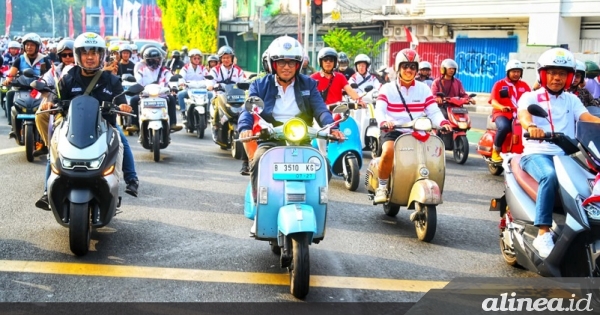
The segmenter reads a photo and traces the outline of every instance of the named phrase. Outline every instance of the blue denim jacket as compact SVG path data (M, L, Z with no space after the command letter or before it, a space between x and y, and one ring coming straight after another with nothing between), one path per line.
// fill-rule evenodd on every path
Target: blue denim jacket
M313 125L313 118L317 120L318 124L322 126L333 123L333 116L326 106L320 94L317 90L317 83L309 77L298 73L295 79L294 88L296 97L296 101L301 113L296 116L305 121L309 127ZM260 116L268 122L277 127L285 122L277 122L273 117L273 111L278 93L278 89L274 82L275 76L270 74L262 78L256 80L250 85L249 96L253 96L260 97L264 103L264 108ZM240 132L252 129L254 121L252 114L243 109L238 121L238 131Z

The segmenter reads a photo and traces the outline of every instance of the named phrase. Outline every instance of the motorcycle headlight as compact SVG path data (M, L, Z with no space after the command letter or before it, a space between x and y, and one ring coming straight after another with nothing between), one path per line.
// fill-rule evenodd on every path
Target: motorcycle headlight
M419 131L430 131L433 127L430 119L426 118L419 118L415 121L413 129Z
M306 123L302 120L298 118L291 118L285 123L283 127L283 131L285 138L292 142L298 142L305 138L308 132Z
M315 165L315 168L317 171L320 170L320 169L322 165L321 161L318 157L314 156L310 158L309 157L308 164L312 164Z
M154 85L154 84L146 87L146 91L150 97L158 97L160 94L162 88L158 85Z
M60 156L61 165L65 169L84 168L88 170L97 170L102 164L105 157L105 153L98 158L93 160L73 160Z

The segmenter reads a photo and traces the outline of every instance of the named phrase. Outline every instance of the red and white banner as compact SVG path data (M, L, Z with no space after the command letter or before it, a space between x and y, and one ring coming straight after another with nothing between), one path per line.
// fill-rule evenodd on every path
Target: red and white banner
M118 34L118 19L120 19L119 9L116 4L116 2L117 1L113 0L113 36L117 36Z
M5 31L5 35L7 35L8 36L10 32L10 28L12 21L12 1L10 0L6 0L6 19L5 26L6 24Z
M86 31L86 16L85 7L82 7L81 12L81 19L82 29L82 33L85 33Z
M406 27L404 27L406 34L407 42L411 43L410 44L410 48L412 49L416 49L419 43L417 37L412 35L412 34L408 28Z
M75 34L74 30L73 17L73 13L72 6L70 6L69 13L69 37L74 38L74 34Z
M105 24L105 12L103 6L101 6L100 9L100 19L99 23L100 31L100 35L101 37L105 37L105 33L106 29Z

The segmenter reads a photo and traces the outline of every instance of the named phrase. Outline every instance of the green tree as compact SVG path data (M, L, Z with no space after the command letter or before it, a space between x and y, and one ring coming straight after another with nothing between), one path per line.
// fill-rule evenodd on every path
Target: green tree
M327 34L323 36L323 41L329 46L335 49L339 52L345 52L351 60L353 58L359 54L365 54L372 57L374 56L378 56L380 52L380 46L388 40L384 38L374 43L371 37L365 38L365 32L359 32L353 36L349 30L336 28L329 30Z
M216 52L217 48L217 29L220 4L220 0L158 0L157 2L162 11L162 22L165 33L165 40L168 47L178 48L185 45L191 49L198 48L204 53Z

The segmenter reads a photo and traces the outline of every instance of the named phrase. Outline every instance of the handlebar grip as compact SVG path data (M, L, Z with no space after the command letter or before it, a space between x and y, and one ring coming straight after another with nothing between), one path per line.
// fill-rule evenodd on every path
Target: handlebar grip
M540 140L544 139L548 139L553 138L554 134L551 132L545 132L543 138L534 138L536 139L540 139ZM526 138L531 138L529 132L526 132L522 135Z

